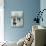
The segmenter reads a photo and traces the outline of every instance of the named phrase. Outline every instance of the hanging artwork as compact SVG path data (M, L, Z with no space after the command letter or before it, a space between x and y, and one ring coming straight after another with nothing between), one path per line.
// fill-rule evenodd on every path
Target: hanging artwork
M11 14L11 25L14 27L22 27L23 25L23 20L24 22L23 18L24 20L23 16L24 17L23 15L23 11L12 11Z

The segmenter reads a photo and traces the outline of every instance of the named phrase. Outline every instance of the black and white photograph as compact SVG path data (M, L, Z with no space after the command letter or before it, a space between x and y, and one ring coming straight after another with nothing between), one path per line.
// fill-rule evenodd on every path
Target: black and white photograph
M23 18L24 20L23 15L23 11L12 11L11 14L11 25L14 27L22 27L23 25L23 20L24 22Z

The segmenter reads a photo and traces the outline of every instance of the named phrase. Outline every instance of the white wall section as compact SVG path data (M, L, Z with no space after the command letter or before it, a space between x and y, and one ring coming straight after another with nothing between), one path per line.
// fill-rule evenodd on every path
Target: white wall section
M0 42L3 42L4 40L4 0L0 0Z

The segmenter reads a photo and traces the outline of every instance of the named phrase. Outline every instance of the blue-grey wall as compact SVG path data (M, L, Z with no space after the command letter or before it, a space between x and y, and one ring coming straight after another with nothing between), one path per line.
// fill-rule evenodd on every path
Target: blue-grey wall
M40 21L40 25L45 26L46 28L46 10L43 12L42 18L43 16L43 21L44 22ZM41 0L40 3L40 10L43 11L41 10L46 9L46 4L46 0Z
M4 0L5 4L4 5L4 16L5 14L4 19L4 29L5 33L4 31L5 39L5 40L10 41L17 41L21 38L25 36L30 30L31 32L33 22L32 22L34 18L35 16L36 18L36 16L35 12L39 11L37 10L40 9L40 0ZM11 25L11 11L18 11L16 10L20 11L20 10L24 12L24 26L21 28L12 28Z

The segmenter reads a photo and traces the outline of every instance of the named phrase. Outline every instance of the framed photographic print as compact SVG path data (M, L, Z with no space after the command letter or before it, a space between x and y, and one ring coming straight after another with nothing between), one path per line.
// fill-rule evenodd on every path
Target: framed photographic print
M11 14L11 25L14 27L22 27L24 23L23 24L24 18L23 11L12 11Z

